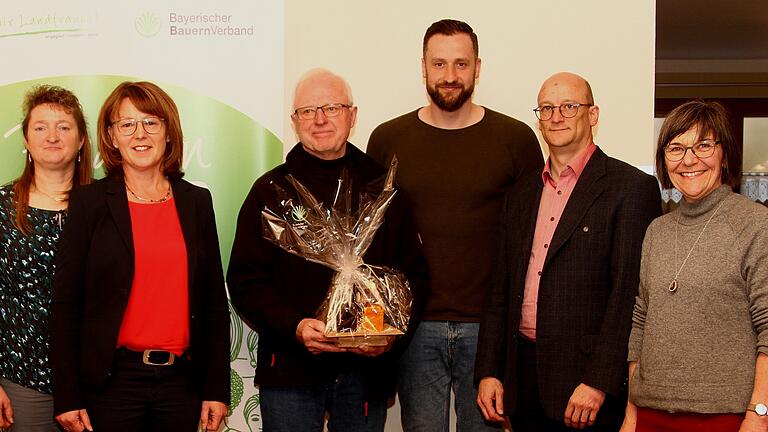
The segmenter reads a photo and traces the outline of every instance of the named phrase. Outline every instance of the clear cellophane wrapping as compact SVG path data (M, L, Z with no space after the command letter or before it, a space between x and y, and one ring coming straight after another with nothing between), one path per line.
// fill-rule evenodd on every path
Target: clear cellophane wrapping
M317 314L317 318L326 324L325 336L336 339L338 345L349 347L384 345L407 330L411 310L412 296L409 284L404 274L391 268L365 264L363 258L384 218L386 212L396 192L393 186L397 163L393 158L380 194L369 194L363 186L356 212L353 210L352 187L346 170L342 171L334 201L328 208L317 200L307 188L289 174L286 179L292 190L287 190L274 182L277 203L265 205L262 215L264 237L288 252L335 270L327 295Z

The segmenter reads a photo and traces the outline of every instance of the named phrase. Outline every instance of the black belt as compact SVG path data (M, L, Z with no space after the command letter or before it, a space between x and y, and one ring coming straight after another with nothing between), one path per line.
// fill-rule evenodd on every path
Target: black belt
M117 351L119 358L137 362L152 366L171 366L178 363L180 361L185 361L187 356L183 355L180 356L168 351L160 350L152 350L136 351L121 347Z

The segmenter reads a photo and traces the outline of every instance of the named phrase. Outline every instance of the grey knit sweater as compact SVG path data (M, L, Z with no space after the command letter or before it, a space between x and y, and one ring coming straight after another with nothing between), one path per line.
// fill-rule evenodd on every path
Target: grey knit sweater
M682 202L678 209L653 221L647 230L643 245L639 291L634 310L628 360L638 362L630 390L630 399L638 406L676 412L711 413L737 413L745 411L753 388L756 357L758 352L768 353L768 209L732 192L724 185L696 203ZM678 277L677 292L669 292L668 287L702 229L716 210L716 214L704 232Z

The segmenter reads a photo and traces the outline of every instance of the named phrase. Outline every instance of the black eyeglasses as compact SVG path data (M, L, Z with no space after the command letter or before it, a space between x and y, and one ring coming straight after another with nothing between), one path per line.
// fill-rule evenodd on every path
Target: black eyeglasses
M675 143L671 143L665 146L664 149L666 159L672 162L680 161L684 158L687 151L690 150L694 155L700 159L704 159L713 156L716 145L720 144L720 141L705 139L691 146L685 146Z
M321 106L309 106L297 108L294 112L301 120L311 120L315 118L318 110L322 111L326 117L333 117L338 116L342 112L344 108L351 108L351 105L336 103L332 103Z
M561 115L565 118L571 118L577 115L579 108L583 106L593 106L593 104L585 103L567 103L556 106L548 105L543 105L538 107L533 110L539 120L545 121L551 119L554 113L555 109L558 109Z

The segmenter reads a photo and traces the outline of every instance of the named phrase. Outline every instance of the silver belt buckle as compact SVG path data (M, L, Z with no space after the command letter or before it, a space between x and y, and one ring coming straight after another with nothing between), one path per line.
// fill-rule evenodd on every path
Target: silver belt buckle
M174 364L175 358L175 354L167 351L161 350L143 350L143 363L148 365L155 366L169 366ZM167 353L169 357L167 362L163 363L155 363L150 360L150 355L154 352Z

